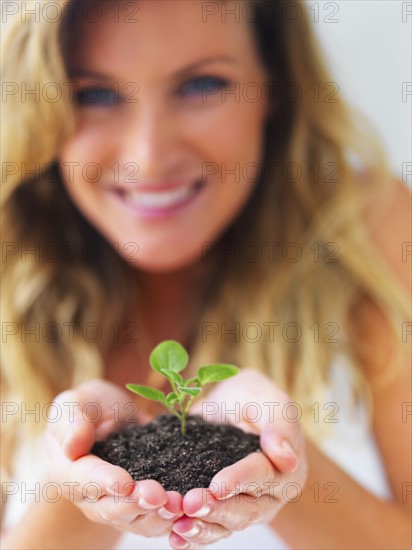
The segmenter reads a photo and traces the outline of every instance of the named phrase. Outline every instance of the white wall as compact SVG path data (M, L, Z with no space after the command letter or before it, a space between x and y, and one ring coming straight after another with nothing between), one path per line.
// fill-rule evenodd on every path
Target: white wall
M314 26L321 41L335 81L349 102L362 110L374 125L385 144L394 172L402 178L402 164L412 162L412 58L412 2L404 2L396 0L344 0L332 2L324 1L317 2L308 0L306 5L318 8L319 20ZM403 90L409 81L410 96L403 97ZM404 172L404 180L411 184L411 174L407 179ZM327 22L326 19L334 19L338 22ZM310 9L314 20L316 12Z

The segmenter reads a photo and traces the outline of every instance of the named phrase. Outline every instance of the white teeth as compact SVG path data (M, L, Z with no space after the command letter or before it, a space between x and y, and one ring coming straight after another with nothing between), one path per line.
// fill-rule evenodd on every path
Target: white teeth
M171 191L152 192L134 191L129 191L124 194L124 198L131 204L147 208L160 209L164 208L164 209L176 206L185 201L188 197L194 193L194 186L189 186L187 187L181 188Z

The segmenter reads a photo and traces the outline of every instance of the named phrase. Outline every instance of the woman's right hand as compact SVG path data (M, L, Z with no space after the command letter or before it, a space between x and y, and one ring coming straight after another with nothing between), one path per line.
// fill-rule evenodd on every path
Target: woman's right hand
M126 392L110 382L99 380L91 380L60 394L53 401L63 416L56 422L49 422L45 435L50 464L49 481L59 484L65 498L76 505L89 520L107 525L121 531L127 531L148 537L160 536L170 532L174 521L183 515L182 508L182 496L174 491L166 491L156 480L145 480L134 482L130 474L120 467L112 465L89 453L95 441L104 439L113 431L119 430L126 423L131 421L131 410L134 415L133 421L143 423L151 420L145 413L137 413L137 407Z

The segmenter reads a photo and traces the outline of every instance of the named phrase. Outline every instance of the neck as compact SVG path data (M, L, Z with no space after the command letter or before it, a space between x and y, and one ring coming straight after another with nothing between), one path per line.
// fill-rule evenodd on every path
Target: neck
M159 274L137 272L139 289L137 302L125 326L126 333L120 336L117 344L113 346L106 371L106 375L112 382L122 385L131 381L162 389L166 379L149 368L149 356L153 348L161 341L168 339L173 339L178 341L190 351L190 342L193 330L198 330L196 325L198 312L203 296L204 284L208 281L207 272L197 265L178 272ZM134 328L137 337L136 344L130 344L130 327ZM138 367L139 376L136 380L136 371Z
M139 290L140 300L139 298L140 306L148 309L159 308L163 309L173 304L177 304L182 301L186 302L188 297L195 291L201 270L197 264L178 271L163 273L157 273L139 272L138 277Z
M178 271L163 273L151 273L139 272L139 293L138 308L143 330L141 332L144 339L151 345L165 339L176 339L184 345L187 342L192 321L201 300L205 272L204 267L200 262Z

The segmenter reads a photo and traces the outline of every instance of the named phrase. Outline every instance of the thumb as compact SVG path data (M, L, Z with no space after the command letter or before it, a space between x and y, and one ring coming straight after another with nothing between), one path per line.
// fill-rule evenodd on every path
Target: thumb
M72 461L77 459L89 453L95 441L95 428L93 424L82 422L75 422L73 426L69 430L64 438L62 446L64 454Z
M287 434L283 432L278 428L272 424L266 424L263 428L261 433L260 444L263 451L268 457L277 469L281 471L282 473L293 472L298 468L298 458L291 442L291 433ZM291 431L289 427L289 432Z

